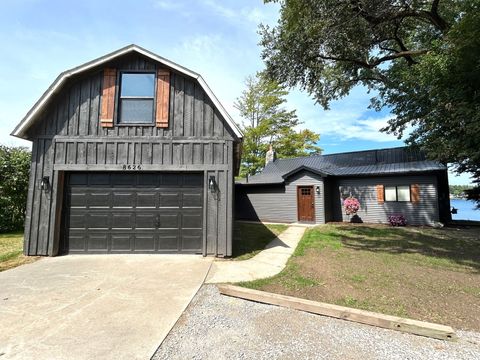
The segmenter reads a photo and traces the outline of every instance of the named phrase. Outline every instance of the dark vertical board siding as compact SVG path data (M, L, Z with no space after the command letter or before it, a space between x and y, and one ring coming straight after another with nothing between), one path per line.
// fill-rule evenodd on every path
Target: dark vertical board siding
M41 208L42 190L39 189L40 184L43 174L44 143L42 139L36 140L38 148L35 161L36 170L35 171L36 175L36 180L34 186L35 190L34 195L32 216L30 237L29 252L31 254L38 254L38 231L41 213L40 214Z
M161 143L155 143L151 145L153 146L153 148L152 152L153 152L152 156L152 160L153 164L163 164L163 147Z
M213 110L211 102L209 99L205 99L204 108L204 130L203 135L206 136L213 136Z
M30 250L31 237L32 225L32 217L35 206L34 205L34 199L36 188L36 162L38 151L38 142L34 141L32 145L32 159L30 167L29 185L27 197L26 212L24 234L24 255L35 255Z
M48 231L50 208L50 203L52 192L50 187L50 191L40 191L41 195L40 212L39 219L37 253L40 255L47 255L48 245ZM52 169L54 152L53 143L51 140L44 140L43 142L44 150L42 176L48 176L51 188L53 185L53 167Z
M204 103L204 92L199 84L195 84L194 89L194 101L193 122L194 136L198 138L202 137L203 133Z
M82 82L81 87L80 101L79 112L79 124L78 129L79 127L78 135L88 135L89 130L90 110L90 103L91 95L90 91L91 87L91 83L90 78L88 78Z
M207 196L207 217L206 221L207 227L207 254L212 255L216 255L217 228L217 196L215 192L208 191ZM207 183L210 176L215 176L215 171L207 171Z
M225 256L232 256L232 240L231 242L233 231L233 220L234 216L233 212L234 204L234 173L233 169L234 165L233 150L233 142L229 141L227 144L227 160L228 168L226 184L227 188L226 201L226 225L227 229L226 242L226 249Z
M102 79L99 73L92 77L91 86L90 96L91 96L90 102L89 121L89 128L88 135L98 135L99 129L100 100L101 86Z
M204 148L204 144L200 143L195 143L191 146L193 146L193 164L203 164L203 158Z
M222 137L224 134L224 125L222 121L219 113L217 109L215 109L214 112L214 136L218 137Z
M185 81L183 76L175 75L174 109L173 110L174 114L173 127L174 131L173 136L184 136L184 106L185 96L184 87Z
M97 163L96 154L96 144L93 142L88 142L87 145L87 164L95 164Z
M225 121L196 80L171 71L168 128L157 128L153 126L116 126L110 129L102 128L99 121L102 85L102 69L96 69L80 78L70 78L56 96L36 124L28 131L34 140L30 181L25 226L25 252L31 255L57 255L63 199L63 171L54 170L55 165L73 164L77 166L113 164L154 164L177 165L182 167L190 165L201 166L205 176L204 238L205 253L216 255L231 255L231 210L233 178L233 155L230 143L226 144L224 140L231 140L231 131L225 128ZM157 64L139 55L125 57L111 65L119 69L142 70L156 70ZM44 193L39 188L42 176L49 176L52 187L51 193ZM219 191L213 194L208 189L208 175L216 176ZM210 142L205 141L205 137L216 137ZM101 140L96 137L111 138ZM225 170L225 163L229 170Z
M184 126L183 135L190 137L194 135L194 128L193 130L194 122L193 118L194 108L194 83L190 80L186 80L185 83L184 107L184 113L183 122Z

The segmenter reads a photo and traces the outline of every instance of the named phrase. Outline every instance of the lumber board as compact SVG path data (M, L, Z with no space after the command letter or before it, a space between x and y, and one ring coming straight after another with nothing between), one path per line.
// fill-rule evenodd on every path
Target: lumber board
M331 317L369 325L433 338L442 340L455 341L457 337L453 329L449 326L404 318L336 305L308 300L294 297L277 294L261 291L230 285L217 285L221 294L267 304L275 305Z

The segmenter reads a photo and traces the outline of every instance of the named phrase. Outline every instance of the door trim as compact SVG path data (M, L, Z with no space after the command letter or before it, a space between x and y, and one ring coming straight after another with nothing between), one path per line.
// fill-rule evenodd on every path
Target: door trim
M297 221L310 222L316 223L316 206L314 192L314 185L297 185L296 187L297 207ZM300 216L299 197L299 189L301 188L310 188L311 190L311 194L313 203L312 218L314 218L310 221L300 220Z

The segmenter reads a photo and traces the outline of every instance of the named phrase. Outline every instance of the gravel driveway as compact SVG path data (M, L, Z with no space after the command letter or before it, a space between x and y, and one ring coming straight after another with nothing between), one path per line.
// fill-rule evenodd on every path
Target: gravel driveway
M220 295L215 285L204 285L155 354L153 359L360 359L364 360L369 359L480 359L480 333L457 331L460 340L455 343L426 338L302 312L243 300Z

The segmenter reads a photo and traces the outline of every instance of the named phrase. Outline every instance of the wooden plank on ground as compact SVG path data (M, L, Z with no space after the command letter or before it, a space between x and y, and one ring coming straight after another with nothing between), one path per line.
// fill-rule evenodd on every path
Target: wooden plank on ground
M240 298L268 304L276 305L317 314L351 321L409 333L444 340L452 341L458 339L452 327L442 325L409 319L362 310L324 303L288 296L260 291L231 285L217 285L221 294Z

